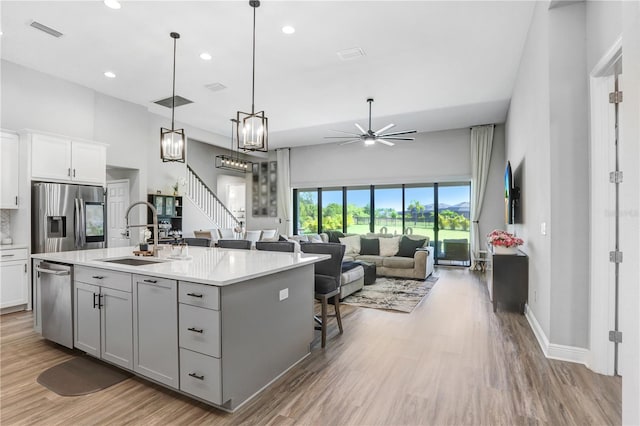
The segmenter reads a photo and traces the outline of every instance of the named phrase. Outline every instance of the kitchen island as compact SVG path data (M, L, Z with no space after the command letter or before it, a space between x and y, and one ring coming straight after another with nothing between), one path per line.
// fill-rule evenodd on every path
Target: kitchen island
M73 347L174 390L227 411L235 410L308 355L313 337L313 313L314 263L328 257L323 255L195 247L189 247L189 257L172 259L168 247L152 258L132 256L133 247L39 254L33 254L35 301L35 328L45 331L52 300L41 300L49 295L47 278L52 270L72 265L66 292L71 295Z

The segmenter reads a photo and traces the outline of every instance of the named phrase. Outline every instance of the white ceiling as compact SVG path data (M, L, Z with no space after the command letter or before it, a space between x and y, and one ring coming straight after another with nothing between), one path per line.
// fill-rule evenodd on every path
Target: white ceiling
M368 97L373 97L373 130L394 121L396 130L416 129L420 132L466 127L477 124L504 122L533 8L533 1L266 1L257 9L256 58L256 109L265 111L270 123L270 148L325 143L324 136L336 136L329 129L354 131L355 120L367 128ZM170 117L170 110L151 103L171 95L171 81L173 40L168 36L172 30L181 34L177 47L176 93L195 102L176 109L176 121L225 135L230 131L229 119L239 110L251 110L251 58L252 10L247 1L123 1L121 10L108 9L101 1L1 1L1 58L66 79L103 93L147 107L152 112ZM33 19L65 34L59 40L28 26ZM344 61L336 53L355 46L364 50L366 56ZM219 81L228 88L214 93L203 86ZM291 36L280 32L283 25L293 25L297 31ZM198 55L205 50L213 55L213 60L205 63ZM116 79L107 79L102 74L109 69L117 74Z

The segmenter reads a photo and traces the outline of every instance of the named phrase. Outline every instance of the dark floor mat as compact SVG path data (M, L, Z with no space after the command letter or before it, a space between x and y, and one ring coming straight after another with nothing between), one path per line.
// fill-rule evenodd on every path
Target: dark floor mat
M79 356L43 371L37 378L37 382L52 391L62 396L75 396L84 395L102 390L122 381L132 376L132 374L87 356Z

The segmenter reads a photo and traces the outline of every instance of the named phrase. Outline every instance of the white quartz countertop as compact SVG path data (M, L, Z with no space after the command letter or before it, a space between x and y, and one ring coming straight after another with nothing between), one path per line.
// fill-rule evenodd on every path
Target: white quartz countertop
M171 252L169 246L163 247L158 257L135 257L139 259L160 259L166 262L137 266L105 262L100 260L127 257L133 257L135 247L125 247L49 253L31 254L32 258L62 263L92 267L138 274L219 286L224 286L299 267L312 264L330 257L322 254L289 253L265 251L195 247L189 247L189 258L184 260L169 259Z

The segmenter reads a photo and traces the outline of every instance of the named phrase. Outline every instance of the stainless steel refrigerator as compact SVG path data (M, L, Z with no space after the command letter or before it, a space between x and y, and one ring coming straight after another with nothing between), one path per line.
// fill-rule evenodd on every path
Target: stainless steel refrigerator
M33 183L32 188L32 252L37 253L56 252L100 248L106 247L105 241L106 225L105 193L103 187L75 185L52 183Z

